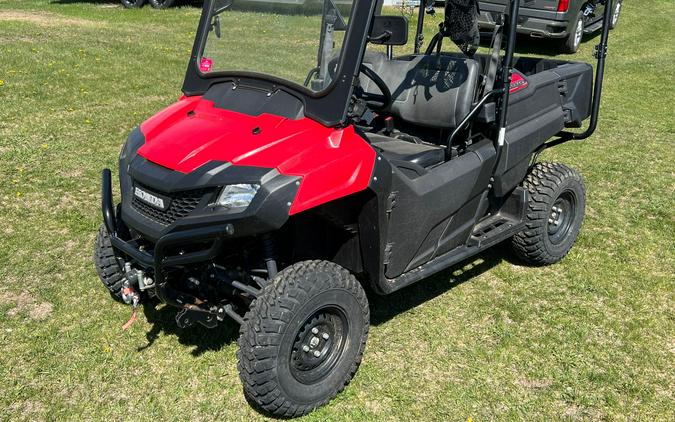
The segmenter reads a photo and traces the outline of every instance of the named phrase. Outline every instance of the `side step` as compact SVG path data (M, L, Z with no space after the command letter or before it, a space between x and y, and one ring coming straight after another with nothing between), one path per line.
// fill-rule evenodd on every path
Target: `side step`
M501 208L499 212L483 220L477 224L466 245L474 246L481 249L489 247L507 238L520 231L522 227L529 200L529 194L527 190L522 187L517 187Z
M468 244L480 248L487 248L516 233L520 230L522 224L521 220L507 214L502 214L501 212L479 223L469 239Z
M529 193L523 187L518 187L510 196L498 213L485 219L477 224L468 241L463 245L433 259L425 264L409 271L394 279L390 279L380 287L385 295L410 285L471 257L500 242L509 238L522 230L525 225L524 218L529 200Z
M603 21L602 19L585 28L583 32L585 36L586 35L593 33L601 29L603 25Z

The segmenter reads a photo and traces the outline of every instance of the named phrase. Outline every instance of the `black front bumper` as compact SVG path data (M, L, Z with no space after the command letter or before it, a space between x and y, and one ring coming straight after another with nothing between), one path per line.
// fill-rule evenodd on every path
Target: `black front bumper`
M144 250L134 241L124 241L118 234L119 227L113 205L111 174L110 169L104 169L102 175L102 216L112 245L114 249L132 260L135 265L143 267L146 271L151 269L155 278L152 289L156 297L164 303L185 310L177 316L177 322L182 318L195 319L199 322L212 328L212 321L221 320L225 314L238 323L243 325L243 319L233 308L231 304L222 304L218 306L204 307L202 302L195 298L172 289L168 284L164 276L164 268L181 266L209 261L214 259L218 256L225 238L233 235L233 226L229 223L217 226L187 230L162 236L155 244L151 252ZM171 246L190 244L188 243L203 242L212 245L206 249L195 252L169 256L165 253ZM191 311L192 316L184 314Z
M137 264L146 269L151 269L155 277L155 283L159 285L164 282L163 276L165 267L176 267L214 260L218 255L225 239L233 235L234 231L233 225L229 223L180 231L167 234L157 240L152 251L143 250L135 241L122 239L119 235L118 219L115 213L113 202L111 174L110 169L104 169L102 176L102 210L103 220L109 235L113 248L132 259ZM201 243L210 244L208 248L194 252L167 256L167 251L174 246Z

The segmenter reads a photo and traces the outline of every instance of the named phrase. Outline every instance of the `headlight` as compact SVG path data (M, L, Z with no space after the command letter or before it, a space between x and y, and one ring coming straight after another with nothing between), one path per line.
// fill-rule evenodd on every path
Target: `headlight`
M225 187L216 201L215 205L230 210L235 210L244 211L251 204L261 185L253 184L237 184L235 185L229 185Z

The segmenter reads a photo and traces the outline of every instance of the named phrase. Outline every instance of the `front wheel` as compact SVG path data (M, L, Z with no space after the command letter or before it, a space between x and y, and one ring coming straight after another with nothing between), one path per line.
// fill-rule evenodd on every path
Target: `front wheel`
M529 264L538 265L547 265L555 263L561 260L568 254L576 240L583 222L585 210L585 188L581 175L575 170L559 163L538 163L532 168L523 185L529 192L530 199L525 220L526 228L512 238L512 247L518 257Z
M97 272L101 281L110 294L116 301L123 302L121 291L124 285L126 278L121 268L121 263L117 257L112 246L108 232L104 225L101 225L95 241L94 250L94 261Z
M349 383L359 366L365 347L369 326L369 308L365 292L355 277L342 267L326 261L308 261L295 264L278 274L273 283L267 286L251 305L240 331L238 358L240 375L246 396L256 405L275 416L284 417L296 417L306 414L330 401Z

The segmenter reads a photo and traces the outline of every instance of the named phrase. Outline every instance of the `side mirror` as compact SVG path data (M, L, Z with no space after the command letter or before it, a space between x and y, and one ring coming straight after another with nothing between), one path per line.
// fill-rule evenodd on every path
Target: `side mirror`
M219 40L221 37L221 22L220 17L221 16L217 15L213 18L212 29L213 30L214 30L216 36Z
M375 16L373 22L368 41L374 44L392 46L399 45L404 45L408 43L409 24L408 19L403 16Z

